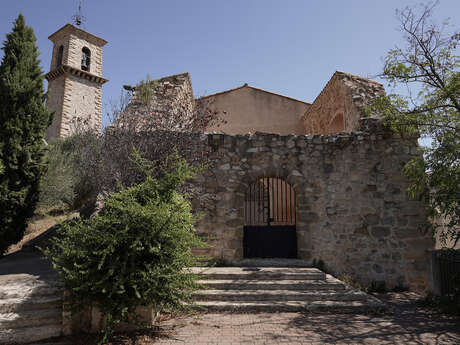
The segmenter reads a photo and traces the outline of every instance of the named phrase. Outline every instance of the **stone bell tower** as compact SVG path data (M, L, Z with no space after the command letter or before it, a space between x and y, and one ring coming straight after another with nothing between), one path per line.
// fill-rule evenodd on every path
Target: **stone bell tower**
M69 136L79 126L84 126L92 128L100 132L102 123L102 85L109 80L102 77L102 49L107 41L68 23L48 38L54 43L50 71L45 77L48 81L48 95L47 104L54 113L53 121L46 134L47 141L52 138Z

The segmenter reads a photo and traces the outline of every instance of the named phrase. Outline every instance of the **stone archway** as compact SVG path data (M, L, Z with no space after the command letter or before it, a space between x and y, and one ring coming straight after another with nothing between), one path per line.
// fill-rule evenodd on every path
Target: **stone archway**
M296 214L296 194L294 188L286 181L278 177L263 177L256 180L249 185L245 193L244 208L243 249L244 258L297 258Z

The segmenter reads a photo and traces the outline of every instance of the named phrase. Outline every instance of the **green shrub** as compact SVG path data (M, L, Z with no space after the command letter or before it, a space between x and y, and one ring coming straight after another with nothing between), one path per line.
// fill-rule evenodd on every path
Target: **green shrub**
M196 276L183 269L195 265L195 259L191 253L191 247L201 245L199 238L195 235L194 226L195 219L187 196L181 195L178 191L185 181L193 177L195 172L184 160L176 159L171 169L163 169L161 178L154 178L155 169L137 155L136 160L146 174L145 182L125 189L109 197L99 215L88 219L81 219L71 224L64 224L45 253L49 257L73 296L73 307L77 310L89 305L97 304L106 320L103 342L107 340L116 324L128 320L128 314L133 315L137 306L154 305L155 311L170 310L185 309L184 302L191 302L191 294L197 287Z

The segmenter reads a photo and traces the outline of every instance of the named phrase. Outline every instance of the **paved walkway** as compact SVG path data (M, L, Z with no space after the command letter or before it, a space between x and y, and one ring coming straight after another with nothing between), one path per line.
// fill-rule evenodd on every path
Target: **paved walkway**
M220 344L291 344L401 344L460 344L460 319L435 314L417 306L413 302L415 295L407 294L392 294L390 302L395 308L394 313L386 315L320 314L287 313L217 314L207 314L173 321L176 325L175 331L168 337L157 339L149 344L160 345L183 344L197 345ZM148 344L141 341L139 344Z
M393 313L382 315L372 315L319 313L212 313L189 317L171 319L161 323L161 337L158 332L142 331L131 333L117 334L109 345L217 345L242 345L257 344L272 345L339 344L399 344L403 345L424 344L437 344L441 345L460 344L460 319L441 315L420 307L414 303L418 296L410 293L391 293L383 296L393 308ZM55 339L54 341L39 343L43 345L84 345L95 344L95 337L90 335L81 335L72 337Z

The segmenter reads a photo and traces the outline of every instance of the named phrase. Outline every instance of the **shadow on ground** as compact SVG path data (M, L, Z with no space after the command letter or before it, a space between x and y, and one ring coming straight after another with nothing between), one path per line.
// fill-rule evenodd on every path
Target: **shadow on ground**
M290 320L286 326L286 330L296 329L312 335L311 341L323 343L386 344L460 344L460 319L437 313L421 307L416 301L419 296L409 293L389 293L378 297L385 300L391 307L391 313L377 315L329 314L301 314Z

